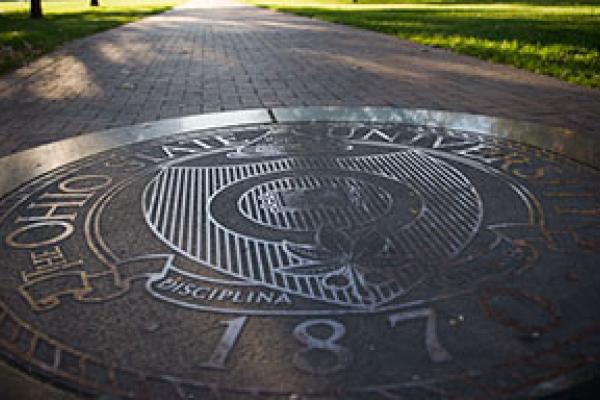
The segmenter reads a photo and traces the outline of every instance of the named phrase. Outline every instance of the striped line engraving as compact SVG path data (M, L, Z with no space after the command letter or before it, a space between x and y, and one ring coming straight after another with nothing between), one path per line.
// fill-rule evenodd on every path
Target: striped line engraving
M254 163L203 167L175 166L161 170L146 187L143 194L144 215L150 228L171 249L215 270L256 284L339 305L363 307L373 303L383 303L404 293L421 278L410 271L399 271L396 280L370 285L373 298L364 298L351 286L337 288L326 285L324 274L302 273L303 269L314 264L314 260L309 260L287 250L285 241L276 241L247 236L227 227L227 221L217 221L209 212L211 201L216 194L246 179L260 177L262 182L247 190L234 205L243 216L257 225L284 231L314 231L323 225L347 229L375 222L381 218L394 218L388 215L394 199L385 189L373 183L352 177L352 172L369 173L412 188L420 198L423 206L414 219L391 232L388 240L390 246L403 253L434 263L458 255L476 234L482 222L483 212L480 196L466 177L451 165L417 150L379 155L337 158L311 158L293 157Z

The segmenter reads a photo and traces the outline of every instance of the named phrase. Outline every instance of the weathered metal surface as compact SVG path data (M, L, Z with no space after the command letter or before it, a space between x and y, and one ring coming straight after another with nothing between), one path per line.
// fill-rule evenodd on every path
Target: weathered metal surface
M594 165L594 141L570 132L475 116L414 110L329 108L258 110L237 120L235 113L228 113L225 127L189 124L173 133L164 130L144 137L143 127L133 127L109 141L100 133L86 139L93 148L63 165L45 159L47 151L35 150L3 160L4 165L18 164L25 175L2 179L5 196L0 204L1 282L0 348L12 361L79 391L132 398L285 399L515 398L546 395L570 387L595 370L600 352L600 278L595 270L600 258L600 176ZM28 167L47 172L32 179Z

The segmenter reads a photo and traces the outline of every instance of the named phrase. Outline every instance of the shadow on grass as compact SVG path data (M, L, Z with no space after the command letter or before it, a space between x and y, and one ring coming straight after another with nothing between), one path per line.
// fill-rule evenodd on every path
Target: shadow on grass
M398 36L428 45L453 49L462 53L513 65L533 71L559 77L572 82L600 88L600 14L568 16L562 15L542 15L530 14L525 16L508 11L494 12L479 12L475 10L413 9L391 9L375 10L278 7L279 10L312 17L317 17L331 22L342 23Z
M138 19L165 11L171 8L165 6L146 10L88 11L59 14L48 14L41 20L31 20L27 12L22 11L16 12L7 12L0 14L0 74L14 69L26 64L40 55L51 51L69 41L112 28Z
M535 43L545 45L562 44L596 49L600 49L600 15L578 15L571 18L547 16L543 18L519 18L508 12L504 15L484 12L480 13L472 10L405 10L399 9L377 10L342 10L307 8L290 8L282 7L278 9L304 15L318 17L337 22L346 22L367 27L391 34L419 34L447 36L455 35L476 37L495 41L516 40L526 43Z
M532 6L585 6L600 5L600 0L582 0L578 1L568 0L500 0L493 0L357 0L356 3L363 4L419 4L442 5L459 5L463 4L467 5L476 4L508 4ZM341 3L353 3L353 0L344 0L337 2Z

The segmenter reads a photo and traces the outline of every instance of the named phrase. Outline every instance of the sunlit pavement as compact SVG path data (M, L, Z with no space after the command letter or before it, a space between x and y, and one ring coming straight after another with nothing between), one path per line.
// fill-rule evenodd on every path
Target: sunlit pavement
M381 105L448 110L506 117L596 133L599 129L600 91L581 88L550 78L415 44L377 33L264 10L227 1L199 1L157 16L68 44L65 48L0 79L0 154L7 154L59 139L116 126L200 113L261 107L321 105Z

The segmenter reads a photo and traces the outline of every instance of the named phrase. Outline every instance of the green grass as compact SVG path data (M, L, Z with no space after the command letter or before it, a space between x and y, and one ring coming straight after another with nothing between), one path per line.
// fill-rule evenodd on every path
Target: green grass
M600 0L588 0L570 1L552 0L506 1L498 2L486 0L359 0L359 4L353 4L351 0L247 0L264 7L387 33L427 45L452 49L457 52L515 66L539 73L553 76L579 85L600 88Z
M82 37L167 10L175 5L179 4L184 0L99 0L100 7L89 7L89 0L77 0L55 1L41 0L45 18L41 20L29 20L29 2L10 2L0 1L0 73L4 73L17 68L71 40Z

